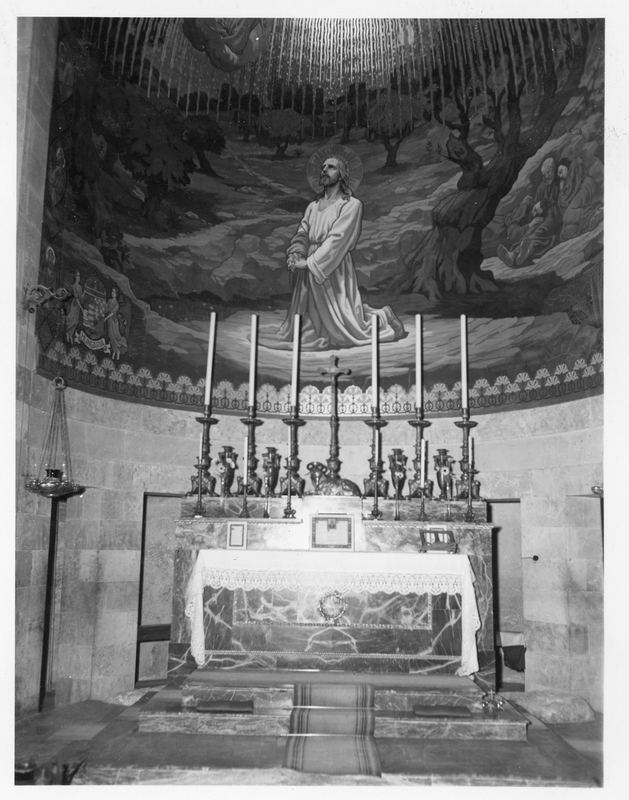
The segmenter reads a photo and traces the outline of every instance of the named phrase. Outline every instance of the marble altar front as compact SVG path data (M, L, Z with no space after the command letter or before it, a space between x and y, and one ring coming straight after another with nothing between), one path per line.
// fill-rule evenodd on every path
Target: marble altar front
M361 498L309 496L293 500L295 519L283 519L284 500L274 498L265 505L261 499L249 498L248 518L241 517L242 498L207 499L206 517L191 517L191 501L184 501L182 518L176 522L175 577L169 667L171 674L186 674L195 669L288 669L431 674L482 674L490 683L494 680L491 526L486 520L484 503L474 503L475 522L464 521L465 503L430 502L429 522L418 522L419 502L406 501L400 509L400 520L394 520L394 501L381 502L382 520L369 519L370 501ZM456 553L439 550L426 552L422 542L438 540L446 529L456 545ZM229 545L243 535L242 548Z

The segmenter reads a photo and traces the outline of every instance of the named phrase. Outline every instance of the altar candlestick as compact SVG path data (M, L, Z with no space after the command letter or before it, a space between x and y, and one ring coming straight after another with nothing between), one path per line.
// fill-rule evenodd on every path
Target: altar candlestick
M216 313L212 312L210 317L209 336L206 372L204 404L206 405L210 405L211 399L211 392L213 372L213 364L215 345Z
M415 318L416 326L416 398L415 407L421 409L423 405L423 385L422 372L423 368L422 359L422 317L418 313Z
M380 435L378 430L376 430L375 435L375 445L374 450L375 468L377 469L379 464L380 458Z
M474 439L470 436L468 436L468 457L469 463L473 468L474 462Z
M379 402L378 371L378 317L375 313L372 317L372 407L378 410Z
M427 442L425 439L421 439L420 458L420 486L422 490L425 486L426 470Z
M292 408L297 406L298 384L298 363L299 351L300 329L300 315L295 314L294 319L294 329L293 348L292 365L291 388L290 404Z
M244 445L243 468L243 482L244 492L246 493L247 482L248 474L248 436L244 436Z
M468 405L468 387L467 364L467 342L466 319L466 315L461 315L460 319L461 359L461 405L462 409L467 409Z
M255 407L255 374L256 358L257 336L257 316L252 314L251 321L251 335L250 358L249 383L249 390L248 403L249 407Z

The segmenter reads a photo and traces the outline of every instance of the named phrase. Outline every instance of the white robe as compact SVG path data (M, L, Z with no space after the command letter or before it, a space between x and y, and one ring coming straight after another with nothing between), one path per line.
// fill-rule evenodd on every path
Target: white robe
M301 315L301 345L304 350L315 350L352 347L369 343L371 336L372 317L375 313L379 319L379 341L384 342L394 341L407 336L403 325L388 305L378 310L362 303L356 273L351 256L360 235L363 206L357 198L344 196L323 210L318 200L310 203L287 251L287 256L294 253L307 259L308 270L295 270L295 283L290 307L286 319L278 331L280 338L289 341L293 338L294 314Z

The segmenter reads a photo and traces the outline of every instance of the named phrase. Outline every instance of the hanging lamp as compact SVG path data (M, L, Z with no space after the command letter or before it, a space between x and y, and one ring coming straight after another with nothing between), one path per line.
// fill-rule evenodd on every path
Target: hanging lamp
M27 480L26 487L28 491L50 498L57 498L82 492L86 488L73 480L64 393L67 384L62 377L56 377L53 381L55 392L51 414L45 438L37 477Z

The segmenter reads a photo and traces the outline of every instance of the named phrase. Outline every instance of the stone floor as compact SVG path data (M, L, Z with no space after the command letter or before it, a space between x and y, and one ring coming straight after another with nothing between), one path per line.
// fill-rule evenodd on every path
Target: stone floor
M466 740L382 739L377 742L383 778L345 777L304 774L283 769L284 738L274 736L231 736L148 733L138 733L140 711L157 690L151 689L133 706L128 707L95 701L87 701L63 708L48 710L21 720L16 724L15 759L31 759L39 766L55 761L59 764L81 765L73 783L91 784L211 784L256 785L289 784L459 785L599 787L603 785L602 715L597 714L594 722L548 726L531 716L527 742Z

